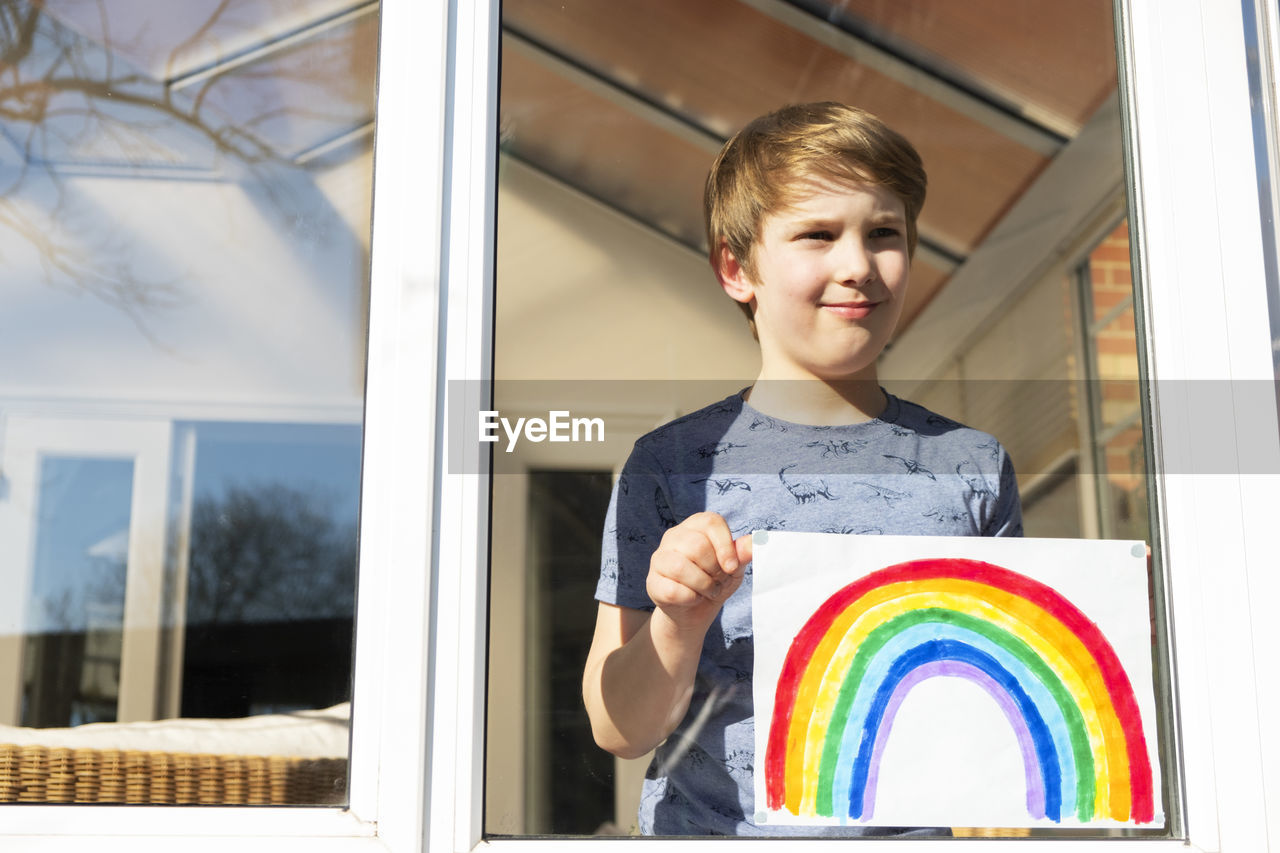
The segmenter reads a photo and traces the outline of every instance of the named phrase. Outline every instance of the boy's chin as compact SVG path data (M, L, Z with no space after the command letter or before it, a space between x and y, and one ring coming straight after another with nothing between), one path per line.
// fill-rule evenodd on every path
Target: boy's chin
M804 384L820 384L837 389L845 388L854 389L870 384L879 385L878 377L873 365L846 370L798 370L780 374L771 374L766 371L757 379L757 383L762 383L778 385L790 382Z
M817 365L808 371L814 379L819 380L829 385L848 385L852 386L877 381L877 362L875 358L856 358L831 364Z

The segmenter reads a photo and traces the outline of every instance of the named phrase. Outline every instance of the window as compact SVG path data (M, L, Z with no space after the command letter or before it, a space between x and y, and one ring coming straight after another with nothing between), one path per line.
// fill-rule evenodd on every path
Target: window
M369 313L368 385L366 389L349 809L227 810L5 806L5 831L34 849L172 850L176 838L193 849L223 849L229 835L245 850L457 850L566 846L563 841L484 839L484 709L489 505L508 500L514 479L487 481L488 452L473 440L476 414L493 404L481 381L491 375L493 156L499 26L495 4L387 1L381 4L378 175ZM1265 850L1270 807L1264 782L1275 770L1275 746L1261 721L1274 717L1276 695L1265 677L1265 650L1276 645L1266 607L1275 592L1275 482L1267 474L1246 476L1223 460L1268 458L1228 381L1273 378L1263 289L1246 283L1263 281L1240 9L1202 0L1121 3L1121 114L1125 115L1134 184L1129 206L1136 252L1138 351L1158 381L1149 393L1158 499L1153 504L1168 599L1180 738L1177 742L1186 839L1125 841L1136 849ZM1212 425L1189 400L1190 380L1212 380ZM1047 488L1041 501L1078 505L1082 495ZM1209 287L1215 298L1186 310L1182 294ZM1063 850L1097 849L1110 840L1055 840ZM534 459L532 470L564 470L563 459ZM121 475L101 469L89 473L101 483L116 483ZM1063 285L1083 254L1061 260ZM206 423L208 413L193 410L183 422ZM573 846L593 850L611 843L583 840ZM1119 211L1098 211L1110 229ZM25 354L7 326L2 339ZM6 460L5 489L18 482ZM643 430L644 414L625 429Z
M0 801L18 803L342 806L346 804L366 336L374 81L379 19L376 4L242 2L187 9L160 22L126 5L10 3L1 8L0 241L10 285L2 352L10 365L0 390L0 518L6 597L0 672L0 740L10 743Z
M715 399L708 378L749 379L751 346L722 331L737 319L718 315L700 256L699 224L677 187L699 186L700 170L724 134L755 113L744 103L769 86L745 85L716 100L713 81L680 79L697 65L679 53L680 36L715 43L697 12L649 5L636 21L615 10L598 18L590 4L541 4L507 3L503 10L502 164L500 168L494 408L534 412L553 401L589 397L601 413L625 410L615 393L582 390L594 379L693 376L700 380L663 392L633 381L627 431L642 432L696 400ZM1159 364L1153 353L1151 305L1170 293L1147 277L1138 293L1104 269L1121 255L1128 270L1128 235L1117 224L1134 203L1141 223L1152 208L1149 197L1125 198L1121 116L1131 123L1144 102L1128 77L1118 101L1091 100L1052 148L997 216L976 227L986 246L955 251L957 231L948 232L943 211L922 227L924 249L913 274L928 294L885 359L886 369L923 401L994 432L1012 446L1027 500L1028 531L1043 536L1131 536L1156 541L1158 555L1168 552L1159 535L1169 516L1155 493L1180 466L1150 468L1151 455L1168 464L1161 438L1180 434L1169 420L1171 390L1137 382L1139 365ZM871 11L812 3L752 3L721 10L714 22L746 46L755 32L767 31L769 50L739 50L739 58L784 55L789 40L819 30L824 50L849 35L925 65L937 61L972 87L990 68L974 69L937 42L921 44L924 15L877 20ZM521 552L504 544L514 530L507 490L525 488L507 475L521 464L495 449L494 565L505 572ZM485 827L497 836L546 831L545 824L521 824L516 803L523 793L490 775ZM490 682L490 738L501 736L503 758L537 764L540 747L510 736L521 715ZM1176 718L1166 707L1169 834L1185 838L1179 792ZM1120 51L1126 70L1150 58L1144 22ZM826 82L839 77L823 49L798 51ZM652 311L664 330L659 353L627 328L653 328ZM710 344L702 356L679 330L683 313ZM492 616L491 650L506 648L509 621ZM1166 657L1161 684L1193 667ZM620 792L630 775L620 764L613 775ZM613 824L626 830L627 811L618 805ZM1189 556L1184 584L1200 584ZM643 46L648 32L664 33L659 46ZM578 302L591 306L591 322L579 321ZM577 280L589 284L588 295L574 300ZM1038 143L1001 129L1031 151ZM623 46L610 48L613 32L626 32ZM1163 568L1152 583L1159 592L1167 581ZM1146 18L1124 5L1121 19ZM628 234L611 251L610 232ZM633 264L631 250L649 263ZM580 784L608 784L586 776Z
M931 178L906 308L881 369L888 389L1000 437L1019 468L1028 536L1149 537L1144 469L1095 472L1095 459L1113 465L1124 439L1144 461L1134 316L1121 307L1100 331L1091 304L1111 296L1132 302L1130 278L1104 275L1103 264L1129 258L1127 239L1108 234L1124 211L1123 158L1110 4L1024 4L979 28L976 9L936 3L930 13L823 3L726 3L715 14L674 1L635 4L624 10L598 3L552 4L521 0L503 5L494 408L512 419L557 409L601 418L617 444L743 387L756 373L759 355L736 307L719 293L706 265L698 191L715 152L735 127L782 102L834 98L875 110L919 147ZM511 660L541 661L553 653L537 627L549 618L538 605L543 566L531 513L549 502L536 488L531 458L552 452L510 439L495 449L494 576L490 619L489 738L486 829L495 835L634 832L639 780L648 761L598 761L572 756L548 734L545 718L588 731L578 692L559 698L551 685L570 677L527 662L523 672L509 671ZM616 801L579 797L577 811L547 810L541 780L549 772L581 789L616 790ZM562 463L620 466L628 449L607 451L580 442L557 452ZM1127 322L1128 362L1099 358L1099 340L1109 340ZM1131 394L1122 431L1103 388ZM564 665L580 671L590 634ZM1091 263L1099 270L1098 288L1077 282ZM525 602L525 630L506 600ZM701 49L727 39L736 47L726 53ZM1095 485L1123 483L1118 497ZM528 493L528 510L506 495ZM1005 835L1003 830L963 828L978 834ZM595 607L588 587L579 606Z

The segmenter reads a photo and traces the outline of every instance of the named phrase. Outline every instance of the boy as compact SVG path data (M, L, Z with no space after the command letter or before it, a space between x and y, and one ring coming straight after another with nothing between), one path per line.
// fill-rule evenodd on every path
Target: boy
M1013 468L996 440L885 393L877 382L876 363L901 313L927 179L919 157L909 142L869 114L837 103L789 106L753 121L725 145L707 177L705 207L711 264L724 291L745 309L761 350L761 374L745 391L665 425L638 440L614 491L606 525L597 625L584 675L584 697L597 743L621 757L635 757L659 747L644 786L639 825L645 834L823 834L811 828L757 827L753 822L754 725L752 708L751 531L761 529L871 534L1021 535L1021 514ZM884 834L896 830L836 828L838 834Z

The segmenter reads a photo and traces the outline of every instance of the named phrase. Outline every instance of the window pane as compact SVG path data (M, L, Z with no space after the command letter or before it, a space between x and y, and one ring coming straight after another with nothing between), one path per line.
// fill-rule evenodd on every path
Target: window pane
M0 637L0 742L33 747L17 756L33 784L22 800L226 804L344 804L346 786L368 286L372 139L378 7L332 0L235 0L184 4L158 16L152 3L6 3L0 16L0 251L6 262L5 334L0 337L0 361L21 366L0 378L0 572L17 597L2 607L6 635ZM50 762L67 750L93 750L72 781L48 782ZM0 802L20 794L0 788Z
M179 425L192 436L196 448L186 572L185 633L181 674L181 717L238 717L330 707L348 700L356 566L356 516L359 480L359 428L308 425L199 423Z
M22 725L38 727L67 726L115 720L119 689L130 500L134 468L130 460L85 459L52 457L41 460L37 536L24 658Z
M1142 423L1140 375L1127 223L1122 222L1091 252L1081 274L1083 311L1091 317L1085 328L1085 362L1088 367L1090 418L1093 439L1099 526L1104 537L1149 539L1148 485Z
M531 473L529 501L530 519L529 533L537 597L530 601L529 669L532 683L546 686L530 711L529 729L534 740L545 744L545 760L530 767L531 821L545 831L591 834L613 817L612 757L595 748L584 715L566 712L581 700L580 668L589 647L594 624L594 612L581 606L582 598L592 596L598 575L600 544L611 481L608 471L535 471ZM591 784L573 786L558 783L565 779L591 779Z
M1280 411L1280 252L1280 218L1275 214L1280 208L1280 100L1276 96L1275 79L1276 56L1280 54L1280 12L1274 2L1245 3L1244 23L1247 42L1249 46L1248 65L1255 160L1258 176L1258 188L1263 221L1262 237L1267 279L1268 315L1272 346L1272 360L1278 411Z
M977 3L774 2L649 0L624 4L592 0L508 0L503 5L493 408L509 420L550 417L556 409L605 422L605 441L553 443L494 430L486 831L492 835L636 831L641 790L672 804L682 793L662 786L662 762L562 755L542 716L588 730L580 694L556 688L581 676L581 660L547 669L556 640L544 630L548 620L570 632L577 621L552 615L547 595L569 595L559 578L578 577L578 560L542 548L546 512L568 510L566 485L548 494L545 470L621 470L634 441L657 426L739 391L760 372L760 348L708 268L701 198L707 170L726 139L753 118L787 103L836 100L869 110L912 141L923 159L930 181L902 315L878 366L885 389L997 437L1016 464L1026 536L1150 539L1146 427L1143 421L1127 231L1122 224L1124 174L1110 1L1073 4L1000 0ZM1158 697L1167 823L1154 829L1084 829L1093 835L1174 834L1177 826L1168 694ZM548 774L570 790L614 791L613 802L579 794L576 813L549 807ZM1062 834L1063 827L955 827L955 835ZM725 749L709 760L727 776L760 758ZM737 801L717 804L731 823L752 818ZM575 510L580 527L598 526L598 506ZM593 615L597 605L586 582L578 605ZM804 494L814 501L827 499L817 485ZM1157 667L1168 666L1162 640Z

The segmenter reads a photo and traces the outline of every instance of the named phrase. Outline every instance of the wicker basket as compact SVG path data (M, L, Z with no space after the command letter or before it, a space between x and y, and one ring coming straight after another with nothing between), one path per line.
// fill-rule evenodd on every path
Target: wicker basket
M246 805L332 805L346 802L347 759L341 758L310 758L196 754L130 750L54 748L0 744L0 803L90 803Z

